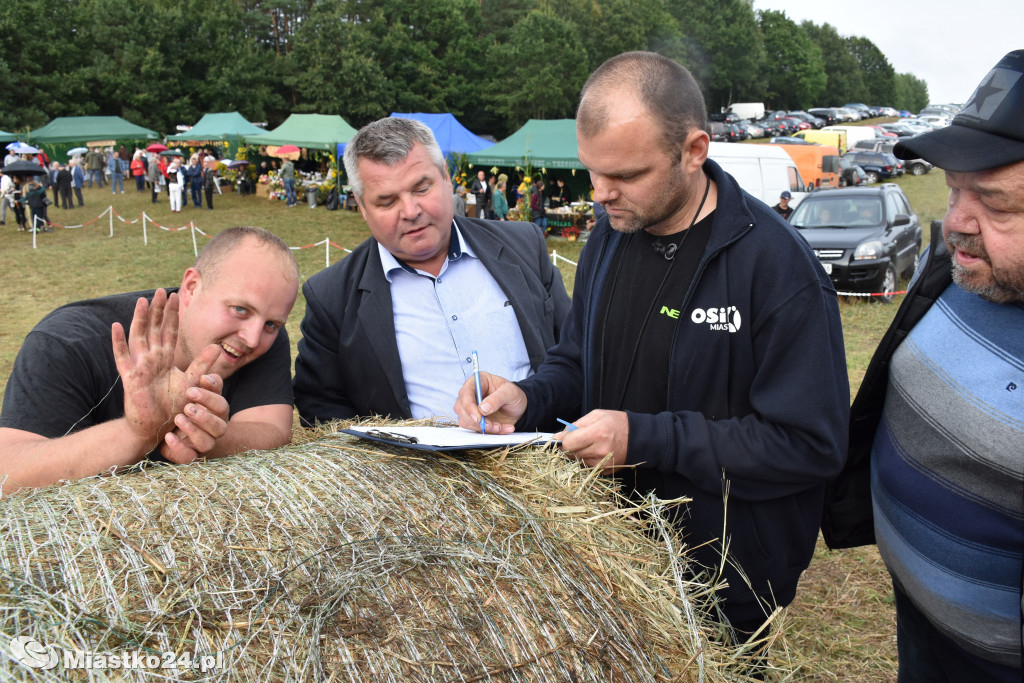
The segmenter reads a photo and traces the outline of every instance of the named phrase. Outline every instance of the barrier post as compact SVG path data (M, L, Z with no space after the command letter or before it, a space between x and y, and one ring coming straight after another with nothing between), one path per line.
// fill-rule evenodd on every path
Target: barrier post
M113 216L114 214L112 205L109 205L107 211L110 213L108 214L109 220L109 237L112 238L113 236Z
M192 237L194 251L194 255L198 258L198 251L196 239L195 234L195 228L194 221L190 221L190 230Z
M32 216L32 226L31 230L32 234L32 241L33 249L37 249L37 217L33 211Z
M325 267L330 267L330 240L329 235L325 240L326 263Z
M551 253L552 264L557 267L557 254L556 250L553 249Z

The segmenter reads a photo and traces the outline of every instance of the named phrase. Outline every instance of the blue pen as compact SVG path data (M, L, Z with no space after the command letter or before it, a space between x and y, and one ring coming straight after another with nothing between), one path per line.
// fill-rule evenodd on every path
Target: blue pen
M573 431L578 429L578 427L570 422L567 421L560 418L555 419L566 427L566 431Z
M474 350L472 353L473 367L476 395L478 406L482 403L482 394L480 378L478 353ZM481 417L480 424L481 434L485 434L485 419L483 415Z

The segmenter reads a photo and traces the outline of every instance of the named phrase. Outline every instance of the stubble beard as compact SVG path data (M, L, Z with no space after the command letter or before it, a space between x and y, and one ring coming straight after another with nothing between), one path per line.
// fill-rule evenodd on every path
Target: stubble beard
M977 295L993 303L1007 303L1024 302L1024 268L1013 270L997 268L993 265L980 236L953 232L945 238L950 251L961 250L982 260L989 268L988 273L978 273L959 264L954 255L952 261L952 273L953 281L964 290Z

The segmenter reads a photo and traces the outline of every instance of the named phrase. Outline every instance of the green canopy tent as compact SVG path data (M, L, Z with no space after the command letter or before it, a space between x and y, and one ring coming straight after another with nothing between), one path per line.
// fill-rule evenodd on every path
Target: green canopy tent
M244 142L248 142L251 137L263 135L266 131L249 122L237 112L207 113L188 131L167 137L168 145L173 146L173 141L196 147L209 143L216 143L227 147L228 153L223 156L234 157L238 146Z
M520 129L504 140L488 148L467 155L471 164L488 166L519 167L531 166L535 168L558 169L585 169L578 159L575 124L575 119L542 120L531 119Z
M11 133L4 131L0 131L0 142L11 142L17 139L15 135Z
M253 144L275 146L291 144L301 148L335 152L339 143L346 143L358 132L340 116L316 114L293 114L279 126L272 131L246 138L246 143Z
M112 146L117 141L159 140L160 136L157 132L131 123L118 116L80 116L76 117L57 117L45 126L27 134L25 139L29 144L42 147L51 159L64 159L66 151L72 147L88 143L97 146Z
M123 140L156 140L160 138L157 132L131 123L118 116L82 116L78 117L58 117L40 129L30 132L27 137L29 144L83 143L92 141Z

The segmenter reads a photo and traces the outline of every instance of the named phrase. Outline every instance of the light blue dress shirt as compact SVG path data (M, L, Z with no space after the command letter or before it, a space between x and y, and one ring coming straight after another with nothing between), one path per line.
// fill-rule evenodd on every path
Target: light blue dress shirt
M394 322L403 375L413 418L441 417L456 418L453 409L459 391L466 379L472 376L472 351L478 351L481 370L515 381L525 378L532 372L527 350L515 313L508 298L453 224L451 244L447 258L436 278L424 271L417 270L398 260L382 246L378 244L383 269L391 288Z

